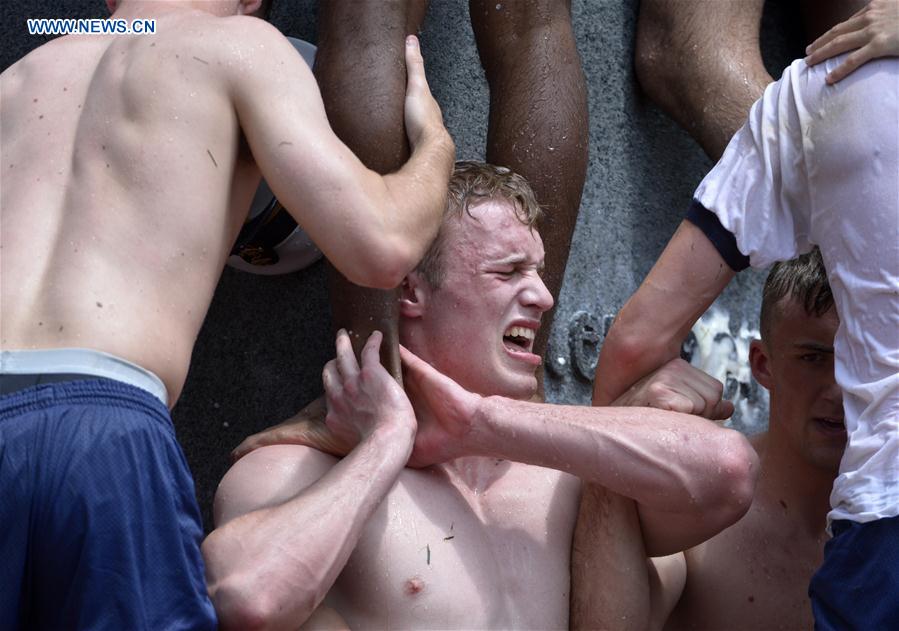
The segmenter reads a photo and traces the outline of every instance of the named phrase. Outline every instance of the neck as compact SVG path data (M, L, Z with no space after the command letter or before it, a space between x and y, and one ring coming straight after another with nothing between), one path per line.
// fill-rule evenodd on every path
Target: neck
M183 0L172 2L161 2L157 0L120 0L119 4L111 17L120 18L136 17L140 18L156 16L178 12L193 11L201 11L215 15L224 16L234 15L237 9L224 2L210 2L206 0Z
M809 534L820 534L824 530L826 523L826 516L830 508L830 496L836 472L830 472L806 462L802 457L791 450L786 440L779 436L771 436L770 431L761 461L761 469L757 492L758 499L767 503L775 511L783 511L788 519Z

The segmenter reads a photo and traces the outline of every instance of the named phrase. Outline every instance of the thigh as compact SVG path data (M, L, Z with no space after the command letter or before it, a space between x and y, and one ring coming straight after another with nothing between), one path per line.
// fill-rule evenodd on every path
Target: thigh
M144 629L214 629L214 612L207 594L200 548L202 531L192 478L170 426L153 415L135 409L79 405L45 414L36 447L42 459L32 500L29 564L31 624L37 628Z

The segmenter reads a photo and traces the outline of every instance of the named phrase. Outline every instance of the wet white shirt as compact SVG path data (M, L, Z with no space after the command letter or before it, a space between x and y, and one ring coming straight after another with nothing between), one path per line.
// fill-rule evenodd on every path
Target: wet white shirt
M844 519L862 522L899 515L899 221L899 58L872 61L833 87L825 84L824 75L843 60L843 56L811 68L801 60L795 61L752 108L748 122L732 139L722 158L697 189L694 199L713 213L735 237L739 250L755 268L804 254L815 244L820 247L841 322L834 341L836 379L843 391L848 441L831 497L829 520Z

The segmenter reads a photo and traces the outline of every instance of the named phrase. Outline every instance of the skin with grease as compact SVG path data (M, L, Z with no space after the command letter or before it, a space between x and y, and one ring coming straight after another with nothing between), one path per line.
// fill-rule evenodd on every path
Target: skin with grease
M533 334L553 299L538 274L544 259L540 236L517 219L508 200L488 199L444 225L444 280L435 288L416 271L404 283L400 326L408 401L401 401L395 384L375 360L376 340L358 367L345 334L338 336L338 357L324 372L329 410L323 427L301 419L280 427L277 437L347 455L341 460L308 446L280 444L257 448L239 460L222 481L216 500L216 529L204 543L210 590L223 626L299 624L323 602L330 616L336 611L351 627L556 628L567 626L569 602L569 559L581 478L606 485L633 500L645 527L646 546L663 554L692 545L736 520L748 506L753 486L756 459L744 437L695 416L646 408L590 408L529 403L537 387ZM714 401L702 399L700 409L721 411ZM653 402L640 388L632 397Z
M752 438L760 457L760 479L750 510L741 520L711 539L682 553L650 560L632 530L641 528L625 501L599 493L585 493L574 548L574 565L595 569L576 577L574 627L595 628L626 617L652 629L726 629L812 628L813 621L807 593L809 579L822 561L829 497L846 441L841 392L834 378L833 343L839 321L832 304L823 314L808 311L802 300L786 294L771 307L762 339L751 342L750 362L755 379L770 392L769 431ZM610 549L615 549L616 563L607 562Z
M132 0L113 7L116 19L156 18L158 34L142 37L109 35L60 37L33 51L2 74L3 176L2 199L2 344L4 349L90 348L118 355L156 373L166 385L171 406L177 401L187 372L192 348L225 261L262 173L286 208L339 268L362 285L396 286L420 258L437 229L454 151L426 82L416 39L403 46L409 71L404 114L413 154L402 169L384 178L366 168L331 131L313 77L287 40L270 24L249 15L258 8L258 0L155 2Z
M486 154L487 162L509 168L527 178L545 212L541 228L547 247L544 279L554 299L558 299L586 175L588 136L586 85L572 29L569 0L518 0L502 3L471 0L469 10L475 37L491 95ZM427 9L426 0L396 0L374 3L351 3L323 0L320 7L319 46L315 69L328 115L337 134L369 167L381 173L390 173L402 163L408 151L403 129L402 88L405 80L402 60L403 36L419 32ZM382 353L385 365L399 377L397 293L357 289L335 274L331 281L331 297L335 326L348 328L357 352L373 329L386 333ZM542 356L550 327L551 311L538 333L535 347Z

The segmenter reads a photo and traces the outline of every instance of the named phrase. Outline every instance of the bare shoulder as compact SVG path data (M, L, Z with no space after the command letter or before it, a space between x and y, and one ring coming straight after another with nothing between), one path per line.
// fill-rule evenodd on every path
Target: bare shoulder
M294 445L273 445L260 448L243 457L231 467L219 484L214 501L214 520L217 527L242 514L283 503L314 483L333 467L339 461L334 457L306 446Z
M265 80L283 80L285 73L293 81L305 77L312 78L311 72L286 37L275 27L264 20L248 16L230 16L232 17L204 19L199 28L189 28L188 32L193 45L202 47L227 74L240 81L255 78Z

